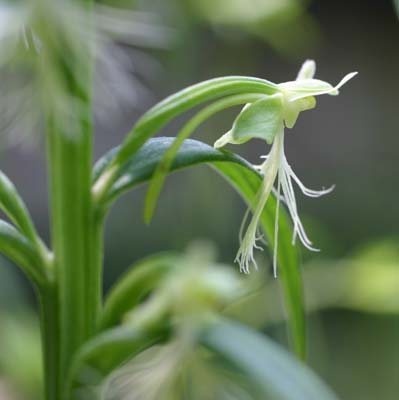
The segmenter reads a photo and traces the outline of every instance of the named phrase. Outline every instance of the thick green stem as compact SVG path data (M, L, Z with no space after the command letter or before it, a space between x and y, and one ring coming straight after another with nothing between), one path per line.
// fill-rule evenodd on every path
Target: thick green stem
M51 369L56 370L46 377L47 381L54 380L46 384L46 400L70 399L65 397L65 380L72 358L79 348L95 331L101 304L101 258L97 254L102 248L97 248L98 242L97 226L91 200L92 139L93 128L92 124L91 95L92 58L89 51L69 52L66 47L61 54L53 55L63 76L65 87L66 102L63 109L49 107L46 111L46 128L48 152L48 161L51 201L51 217L52 243L54 252L55 284L52 299L56 305L56 310L43 299L43 314L56 313L57 318L43 318L43 327L45 340L44 357L47 363L46 373ZM56 346L58 353L56 358L54 354ZM51 332L52 338L44 332Z
M65 373L70 359L74 352L90 335L94 330L96 318L96 310L92 310L88 300L88 288L90 284L90 271L91 228L92 220L90 195L91 173L91 127L88 121L81 121L80 132L66 132L55 123L48 126L49 148L49 158L52 217L52 238L55 256L56 276L58 287L61 345L60 364L60 373L62 377Z
M59 398L58 395L60 384L58 372L60 343L59 345L60 337L58 315L58 302L55 282L51 282L47 287L43 287L38 290L38 297L40 305L41 327L43 358L45 382L44 392L47 400L54 400Z

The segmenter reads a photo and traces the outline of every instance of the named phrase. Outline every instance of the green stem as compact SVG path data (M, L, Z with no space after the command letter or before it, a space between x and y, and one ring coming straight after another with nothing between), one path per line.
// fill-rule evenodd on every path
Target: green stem
M47 110L46 119L49 176L51 200L51 220L52 242L54 253L55 281L53 299L57 305L56 310L43 307L43 331L57 335L45 343L45 358L51 366L47 366L48 370L52 368L56 371L45 377L49 380L53 379L55 383L50 382L46 384L46 400L70 399L65 397L65 381L73 356L83 343L95 333L102 298L101 285L101 259L97 254L102 248L97 248L100 235L96 232L101 228L95 222L96 215L93 210L91 199L92 136L93 131L91 106L92 58L88 51L86 57L75 58L72 52L68 57L68 48L57 59L60 70L64 71L68 102L64 106L68 109L68 114L59 114L57 108ZM54 344L59 353L56 359L49 355ZM46 313L54 312L58 319L46 318Z
M92 214L92 222L90 225L90 232L89 253L91 257L90 260L90 267L88 270L88 291L87 293L88 309L94 311L93 330L98 331L103 305L102 293L103 279L103 237L104 217L102 211L93 207Z
M74 132L75 138L70 137L71 133L65 131L55 124L48 124L49 159L52 217L52 238L54 250L58 296L60 358L58 368L60 383L66 372L72 355L94 330L96 315L96 310L90 309L91 305L87 300L87 291L90 284L89 276L90 262L90 227L92 222L91 215L90 187L91 145L91 128L88 120L81 124L81 132ZM60 391L57 397L61 398Z
M44 383L45 398L48 400L54 400L59 399L58 394L58 389L60 386L58 371L60 346L59 341L60 337L58 317L58 302L55 282L51 282L47 287L43 287L38 290L38 297L40 305L40 316L42 343L45 382Z

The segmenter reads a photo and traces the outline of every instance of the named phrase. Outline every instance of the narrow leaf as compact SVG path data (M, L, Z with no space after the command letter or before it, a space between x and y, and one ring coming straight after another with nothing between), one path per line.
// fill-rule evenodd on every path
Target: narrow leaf
M134 264L129 268L127 273L119 280L111 290L105 302L100 324L100 329L103 330L111 327L121 322L124 315L142 300L157 286L160 281L175 264L176 260L176 256L169 254L162 254L149 257Z
M279 281L282 287L285 300L285 306L288 319L289 330L293 348L299 357L304 359L306 356L306 323L305 319L303 285L301 276L299 256L297 248L292 245L292 227L284 210L280 206L279 221L279 242L277 258ZM232 185L249 204L258 191L259 185L259 177L250 170L242 168L238 168L234 165L218 162L212 164ZM276 201L274 197L269 197L267 204L261 216L261 222L262 228L266 235L270 248L274 247L274 222L276 207Z
M202 342L205 346L219 354L232 363L251 379L264 393L264 398L280 400L338 400L333 393L306 365L299 362L285 350L266 336L238 323L225 320L218 320L209 327L202 337Z
M291 245L292 231L289 219L281 206L279 218L279 238L278 261L280 280L283 291L291 339L295 350L299 357L304 358L306 351L306 341L303 290L297 248ZM171 166L171 172L202 163L206 163L212 167L231 183L246 202L251 203L258 190L262 180L258 172L244 159L229 152L216 150L208 145L194 140L186 140L177 154ZM148 141L136 155L131 158L120 171L119 175L111 188L103 206L108 206L120 195L134 187L149 180L152 176L155 169L167 150L173 144L174 138L156 138ZM262 214L261 222L269 244L273 245L274 220L276 205L276 200L271 195ZM102 158L96 165L93 176L99 176L119 149L113 149Z
M168 97L156 105L143 115L132 130L130 131L121 147L115 155L117 164L121 165L126 161L152 136L171 120L175 117L192 108L208 101L219 99L229 95L255 93L268 94L275 94L278 90L278 85L263 79L249 77L235 76L216 78L193 85L178 92Z
M167 330L162 330L141 332L129 326L122 326L108 330L96 336L81 347L74 358L69 371L66 386L67 398L72 398L72 396L77 394L82 398L89 398L96 399L98 394L96 391L99 385L110 372L137 354L153 345L162 341L167 337Z
M0 252L17 264L26 274L32 281L39 285L43 283L45 279L40 257L37 253L35 248L31 242L11 225L4 221L0 221Z
M255 102L261 98L265 98L265 95L253 94L247 95L236 95L221 99L212 103L200 111L186 123L176 136L172 144L165 153L154 172L153 177L149 185L145 201L144 218L146 224L150 222L154 213L156 204L160 194L164 182L174 158L183 142L190 137L200 124L204 122L217 113L230 107Z
M394 5L397 16L399 17L399 0L393 0Z
M32 239L36 238L37 235L28 211L23 201L19 195L14 185L4 173L0 171L0 207L15 225L28 237Z

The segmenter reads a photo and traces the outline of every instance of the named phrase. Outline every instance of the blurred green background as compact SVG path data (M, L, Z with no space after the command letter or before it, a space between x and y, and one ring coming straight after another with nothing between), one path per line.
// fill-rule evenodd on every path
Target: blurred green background
M97 130L95 148L96 159L108 149L118 144L140 114L158 100L186 86L209 78L226 75L251 75L279 82L294 79L299 66L307 58L314 58L319 66L315 76L334 84L349 71L357 70L360 74L345 87L339 97L320 98L317 109L301 115L295 129L287 134L286 147L287 157L304 183L313 189L337 184L333 194L317 200L300 197L299 208L310 238L323 251L317 254L302 250L309 307L309 363L344 400L396 400L399 392L399 195L398 162L399 25L392 1L358 0L323 0L306 1L284 0L155 0L133 2L136 9L153 13L170 34L167 48L148 47L138 42L133 47L122 42L107 49L109 59L121 64L122 75L114 70L98 83L99 103L96 113ZM211 170L203 166L170 176L151 226L143 225L142 214L144 187L126 196L114 207L106 226L105 284L108 288L116 278L132 262L151 253L166 250L182 250L196 238L207 238L218 246L220 260L232 264L238 245L238 232L245 206L239 197ZM0 259L0 399L27 399L40 386L37 323L30 315L35 306L31 290L21 274L5 259ZM28 205L42 235L49 240L44 146L40 139L35 147L21 146L1 149L0 167L15 183ZM278 311L280 300L277 294L258 301L254 318L273 337L286 344L284 326ZM231 126L235 110L219 115L200 129L195 137L211 144ZM238 151L254 163L266 152L262 142L252 142ZM174 136L179 125L176 121L162 135ZM261 265L270 270L270 256L262 252Z

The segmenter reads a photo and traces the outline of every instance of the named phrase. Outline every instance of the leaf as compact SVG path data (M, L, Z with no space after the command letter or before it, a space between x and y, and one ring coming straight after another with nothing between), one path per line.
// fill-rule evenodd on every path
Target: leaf
M279 281L282 287L285 300L285 304L288 320L289 330L293 348L299 357L304 359L306 356L306 323L305 319L303 285L301 276L299 256L297 248L292 245L292 228L284 211L280 206L279 223L279 241L277 258L278 264ZM215 162L213 164L241 195L248 202L255 196L258 191L259 185L259 176L252 171L244 168L238 168L226 163ZM274 245L274 220L276 208L276 201L274 197L269 197L267 204L261 216L261 225L271 249Z
M14 185L4 173L0 171L0 207L15 225L29 238L34 239L37 237L35 229L28 211L24 203L20 197Z
M278 90L278 85L263 79L249 77L235 76L225 77L212 79L190 86L168 97L153 107L141 117L137 123L127 136L124 142L115 155L115 160L116 164L121 165L131 157L149 138L155 134L165 125L175 117L192 108L205 102L222 98L229 95L254 93L267 94L275 94Z
M105 205L110 203L114 199L133 187L150 180L154 171L166 152L174 142L174 138L164 137L151 139L144 145L136 155L132 156L120 171L118 176L108 193L108 197L105 200ZM202 163L220 161L227 161L242 164L253 171L251 166L247 161L228 152L216 150L210 146L194 140L186 140L179 150L171 166L171 172ZM96 163L94 170L94 181L104 171L109 163L117 152L119 148L114 148Z
M292 342L295 350L299 357L304 358L306 351L305 324L303 290L299 266L299 259L296 247L291 245L292 230L287 215L281 206L279 218L279 239L278 260L280 279L282 285ZM186 140L180 149L171 167L171 172L202 163L206 163L212 167L231 183L246 201L250 203L256 194L261 183L261 177L246 160L230 152L216 150L208 145L194 140ZM151 179L153 172L169 147L173 144L174 138L152 138L127 162L111 188L103 206L107 207L120 195L132 188ZM273 246L274 234L274 221L276 205L276 200L271 195L262 214L261 222L269 243ZM117 148L107 153L96 165L94 171L94 179L101 174L118 150Z
M100 329L103 330L120 323L125 313L132 309L152 291L166 274L175 265L176 257L172 254L166 254L151 256L133 264L128 271L116 284L109 293L105 302L100 324Z
M245 107L235 121L231 132L231 136L235 143L243 143L253 138L257 138L265 140L269 145L273 142L275 135L280 132L283 127L283 112L282 95L278 94L261 99Z
M265 336L238 323L227 320L218 319L203 334L201 341L206 347L219 354L232 363L253 381L264 393L265 399L292 400L337 400L337 398L327 386L304 364L299 362L281 347Z
M35 248L31 242L11 225L4 221L0 221L0 252L10 259L22 268L22 269L30 279L37 284L41 284L44 282L45 278L42 267L40 257L37 253Z
M393 0L396 13L399 18L399 0Z
M140 352L155 344L164 340L167 336L167 330L163 329L146 331L141 332L129 326L121 326L116 328L108 330L96 336L81 347L74 358L69 371L66 386L67 393L71 395L75 392L87 391L84 398L97 398L92 394L87 397L91 387L95 389L110 372Z
M255 94L247 95L236 95L221 99L212 103L200 111L184 125L182 129L177 134L173 143L165 153L154 172L152 179L149 185L145 201L144 214L144 219L146 223L150 223L155 210L156 204L160 194L164 182L174 158L183 142L190 137L200 124L204 122L217 113L230 107L251 103L256 101L265 96L266 95Z

